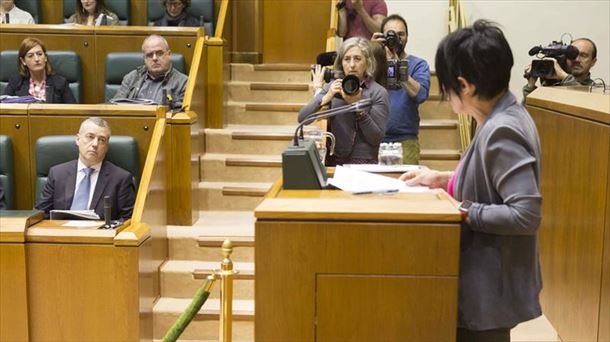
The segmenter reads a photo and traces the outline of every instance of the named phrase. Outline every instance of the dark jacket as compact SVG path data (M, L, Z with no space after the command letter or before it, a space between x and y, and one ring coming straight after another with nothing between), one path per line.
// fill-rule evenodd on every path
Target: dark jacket
M167 26L190 27L198 27L202 25L199 19L185 11L183 14L176 18L169 17L166 11L164 16L155 21L154 22L154 26Z
M63 103L72 104L77 103L75 98L70 89L67 80L62 76L55 74L51 75L47 75L46 82L47 88L47 96L46 103ZM29 96L30 78L28 77L22 77L19 75L15 75L10 78L3 95L20 96Z
M135 189L132 175L127 171L119 167L108 161L103 161L91 202L90 209L94 210L103 220L104 216L103 200L104 196L110 196L112 207L112 220L122 219L125 220L131 217L135 200ZM39 202L36 204L35 209L42 210L48 215L49 211L53 209L64 210L70 209L74 196L77 173L77 159L72 161L57 165L50 168L48 178L42 191Z

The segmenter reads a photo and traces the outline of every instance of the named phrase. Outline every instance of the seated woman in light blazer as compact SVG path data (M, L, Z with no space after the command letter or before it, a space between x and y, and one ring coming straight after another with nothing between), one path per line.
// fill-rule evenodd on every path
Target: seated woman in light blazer
M541 219L540 168L541 153L539 139L535 123L527 111L509 90L510 73L514 62L511 49L502 31L496 25L479 19L473 25L454 32L444 38L437 49L435 67L442 94L450 103L454 112L469 114L477 122L477 131L454 172L442 172L431 170L420 170L404 174L401 178L407 181L407 185L423 185L435 188L444 188L460 203L459 208L462 213L458 300L457 341L510 341L510 330L519 323L530 320L541 315L539 296L542 285L538 254L538 230Z
M43 102L50 103L66 103L71 104L76 103L76 99L70 89L68 81L63 77L54 73L50 62L48 61L47 50L43 42L36 38L28 37L22 41L19 51L19 56L17 61L19 74L11 77L4 91L4 95L19 96L32 96Z

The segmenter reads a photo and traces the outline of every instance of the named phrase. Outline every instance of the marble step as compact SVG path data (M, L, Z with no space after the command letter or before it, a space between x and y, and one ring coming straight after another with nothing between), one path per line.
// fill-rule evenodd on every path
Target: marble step
M225 239L231 239L234 247L232 257L233 262L250 263L254 261L254 228L255 220L253 211L200 211L199 220L192 226L168 226L167 232L169 255L169 260L186 261L201 261L219 263L223 257L221 247Z
M257 83L238 81L230 81L226 87L229 100L234 101L262 103L272 102L277 103L308 102L314 94L307 83L296 83L292 84L288 83Z
M231 80L251 82L281 82L285 83L289 82L294 83L311 83L311 75L309 65L279 64L261 64L255 65L249 64L233 63L231 66Z
M219 336L219 315L220 301L217 299L208 299L203 306L194 319L187 327L179 338L182 340L218 340ZM161 339L179 316L187 308L191 301L191 298L181 298L161 297L156 303L153 308L153 317L154 323L153 334L155 339ZM233 299L233 321L232 325L233 335L233 341L252 341L254 338L254 300L241 300ZM214 285L218 286L219 282Z
M207 276L220 268L221 258L217 262L207 261L177 260L168 260L161 268L160 278L161 280L161 297L186 298L191 298L204 283ZM234 269L238 271L234 278L233 299L254 299L254 263L250 262L234 262ZM214 286L210 295L211 300L220 298L220 286Z
M252 210L262 201L263 197L272 185L272 182L259 182L255 183L237 182L212 182L204 181L199 183L200 210Z

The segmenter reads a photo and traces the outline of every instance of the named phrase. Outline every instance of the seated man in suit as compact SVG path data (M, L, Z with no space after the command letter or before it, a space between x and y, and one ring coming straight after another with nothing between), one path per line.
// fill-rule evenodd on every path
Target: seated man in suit
M72 210L81 210L92 209L104 220L104 196L110 196L112 207L112 220L125 220L131 217L135 199L135 189L132 175L127 171L105 160L111 133L108 123L100 118L92 117L83 121L75 140L79 150L79 158L50 168L47 181L42 191L40 199L34 208L45 211L47 215L51 209Z
M132 99L149 99L159 104L169 102L172 108L177 108L181 107L186 88L187 76L174 69L170 59L171 51L167 42L164 38L158 35L151 35L144 40L142 47L145 65L141 66L127 74L123 79L120 89L118 90L113 99L125 98ZM167 96L164 99L164 90Z

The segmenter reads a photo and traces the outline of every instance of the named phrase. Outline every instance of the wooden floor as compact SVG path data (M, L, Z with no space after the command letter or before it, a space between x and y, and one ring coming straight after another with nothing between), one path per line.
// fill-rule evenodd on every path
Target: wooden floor
M526 341L530 342L560 342L560 340L551 324L548 321L544 315L528 322L521 323L511 331L511 341L516 342L522 342Z

